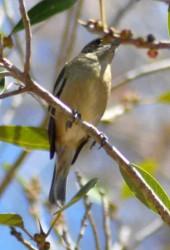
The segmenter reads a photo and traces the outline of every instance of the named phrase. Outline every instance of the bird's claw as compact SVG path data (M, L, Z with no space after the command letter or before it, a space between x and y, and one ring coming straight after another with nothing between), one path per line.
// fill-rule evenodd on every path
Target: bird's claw
M73 124L76 119L81 119L81 114L77 111L73 109L72 108L73 119L72 120L68 120L66 124L66 129L69 128L71 128Z
M100 146L97 148L100 149L105 145L108 140L108 138L105 134L101 133L100 135L101 141L102 139Z
M108 140L108 136L107 138L103 133L100 133L100 137L102 141L99 147L97 148L100 149L101 149L105 144ZM90 147L91 150L96 144L96 141L93 141Z
M96 141L93 141L90 147L90 151L96 144Z

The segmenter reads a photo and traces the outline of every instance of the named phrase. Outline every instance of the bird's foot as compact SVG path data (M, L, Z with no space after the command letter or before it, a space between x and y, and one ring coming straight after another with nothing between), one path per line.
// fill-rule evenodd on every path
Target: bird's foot
M96 144L96 141L93 141L90 147L90 151Z
M100 137L102 141L101 142L100 147L99 145L98 149L101 149L105 144L108 140L108 136L107 138L106 135L102 133L100 133ZM93 141L90 147L90 149L91 149L95 146L97 142L95 141Z
M71 128L76 119L81 119L81 114L77 111L73 109L72 110L73 117L72 120L68 120L66 124L66 129L69 128Z
M108 139L108 138L105 134L101 133L100 132L101 143L99 147L97 148L100 149L107 143Z

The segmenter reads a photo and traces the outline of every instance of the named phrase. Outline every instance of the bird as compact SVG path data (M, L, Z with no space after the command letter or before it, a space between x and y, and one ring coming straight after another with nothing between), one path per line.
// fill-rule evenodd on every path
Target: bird
M101 38L97 38L86 45L76 57L65 64L58 77L53 89L53 95L61 100L65 104L80 115L82 120L97 126L101 119L106 108L111 88L111 63L116 50L120 43L119 39L108 41L103 37ZM66 184L68 175L71 167L75 162L81 150L89 140L89 136L77 125L73 123L70 128L67 127L68 117L60 109L49 106L49 114L48 133L50 148L50 158L52 159L56 153L57 156L49 195L49 201L52 205L61 206L65 205L66 191Z

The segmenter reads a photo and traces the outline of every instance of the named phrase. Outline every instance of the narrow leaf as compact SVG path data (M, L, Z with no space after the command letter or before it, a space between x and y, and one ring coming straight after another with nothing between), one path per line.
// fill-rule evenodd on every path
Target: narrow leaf
M1 76L0 81L0 94L4 91L5 85L5 78L4 77L2 78ZM5 71L3 67L2 69L0 66L0 72L4 72Z
M8 214L3 213L5 214L0 214L0 225L8 226L12 227L11 226L15 227L24 228L24 224L22 219L20 215L12 213L6 213Z
M160 200L160 204L161 202L170 212L170 202L169 198L166 193L161 186L151 175L141 168L133 164L131 164L141 175L145 181L149 186L155 195L156 198ZM158 213L158 212L154 206L147 198L145 194L141 188L137 187L135 183L134 184L133 179L129 178L129 176L120 168L121 173L124 179L129 187L138 199L149 208L155 212Z
M0 126L0 141L4 141L5 142L14 144L24 148L28 150L49 150L49 144L47 136L47 130L42 128L33 127L21 126Z
M155 173L157 166L157 162L154 160L150 159L146 159L146 160L140 163L139 166L141 168L146 171L150 174L153 175ZM124 183L121 188L121 195L123 199L127 199L131 197L132 195L133 197L133 193L130 189L126 183Z
M92 179L78 191L76 195L66 204L59 210L54 214L56 214L60 213L77 202L85 196L89 191L90 190L95 186L98 181L98 178L94 178Z
M168 18L167 22L168 26L168 34L170 37L170 6L169 4L168 11Z
M133 193L127 184L124 182L121 187L121 197L124 199L128 199L133 196Z
M5 86L5 78L0 78L0 95L3 90L4 90Z
M28 17L29 15L31 25L41 22L49 18L54 15L63 11L71 7L77 0L54 0L46 1L48 0L43 0L37 4L32 8L28 11ZM16 25L13 29L12 32L13 33L17 32L23 29L24 28L23 25L22 18Z
M170 92L165 92L165 93L159 96L156 100L158 102L160 102L170 104Z

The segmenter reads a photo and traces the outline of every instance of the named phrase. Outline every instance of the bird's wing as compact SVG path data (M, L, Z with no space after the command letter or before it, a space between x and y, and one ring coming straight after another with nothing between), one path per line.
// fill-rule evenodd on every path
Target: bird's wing
M49 106L49 111L50 117L48 127L48 132L50 147L50 156L51 160L53 158L56 151L55 142L57 137L56 133L55 122L55 110L53 107ZM60 98L62 92L66 83L67 77L66 79L65 72L65 66L60 73L54 86L53 93L53 95L57 97L58 98ZM80 152L86 143L87 143L89 139L88 135L80 144L77 149L72 161L72 164L74 164Z
M55 109L52 107L50 105L48 110L50 115L48 126L48 134L50 146L50 156L51 160L53 158L56 151L55 144L56 136L55 119ZM60 73L58 77L54 86L53 93L53 95L59 98L64 88L66 82L66 78L64 78L65 68L65 66Z

